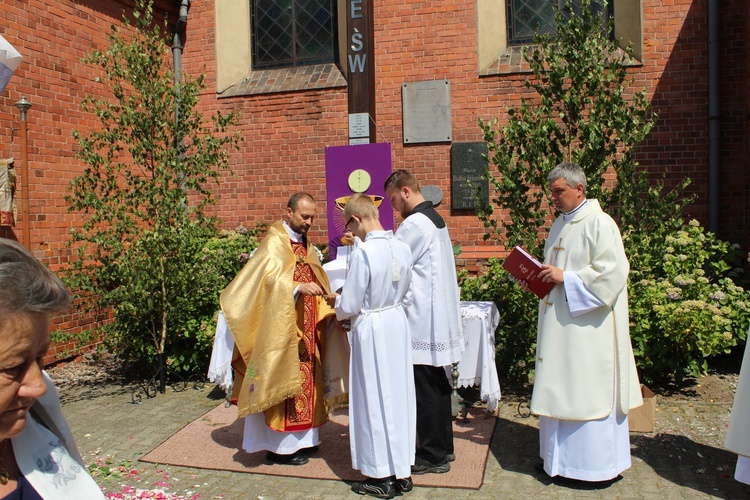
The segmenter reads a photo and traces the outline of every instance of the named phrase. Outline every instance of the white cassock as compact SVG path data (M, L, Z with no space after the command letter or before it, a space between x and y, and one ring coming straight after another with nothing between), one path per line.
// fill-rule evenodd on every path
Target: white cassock
M408 246L395 239L391 231L371 231L349 258L349 271L341 294L337 299L335 308L338 320L351 318L352 324L350 335L351 348L349 386L350 447L353 467L369 477L382 478L393 476L404 478L411 476L411 467L414 463L416 434L416 406L409 327L403 304L406 300L411 278L411 253Z
M411 248L413 261L412 289L415 295L413 303L409 306L408 315L412 338L413 364L439 367L447 366L460 361L462 352L465 346L461 318L459 291L457 281L453 249L447 227L437 228L426 215L416 212L407 217L398 228L396 238L405 243Z
M735 479L743 483L750 484L750 339L748 339L744 354L728 429L725 444L727 449L739 455L735 473Z
M535 378L530 411L540 416L540 453L547 474L588 481L605 481L615 477L631 465L627 414L630 409L643 404L629 334L629 322L626 285L629 267L619 231L614 221L604 213L596 200L586 200L575 211L560 216L552 226L545 247L545 263L564 270L564 284L555 286L544 300L540 301Z

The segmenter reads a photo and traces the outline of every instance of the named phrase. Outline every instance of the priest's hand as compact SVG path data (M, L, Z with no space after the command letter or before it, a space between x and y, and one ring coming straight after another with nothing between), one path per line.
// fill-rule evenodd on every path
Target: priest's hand
M548 265L544 264L546 265L542 265L542 269L539 274L539 276L543 282L563 283L564 279L564 275L563 270L554 266Z
M324 295L324 291L317 283L313 282L307 283L301 283L298 288L298 293L303 295L318 296Z

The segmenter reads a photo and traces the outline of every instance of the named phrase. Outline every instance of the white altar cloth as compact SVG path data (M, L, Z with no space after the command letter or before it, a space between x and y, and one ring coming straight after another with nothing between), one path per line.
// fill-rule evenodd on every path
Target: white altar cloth
M228 327L224 314L221 310L219 313L211 358L207 375L208 380L216 384L228 393L232 390L233 376L231 365L234 344L234 340Z
M469 302L463 301L461 305L462 324L464 329L465 350L458 366L459 377L457 383L458 387L480 386L480 398L486 402L488 411L493 411L497 408L501 393L495 360L495 332L500 320L500 314L495 304L489 301L475 301Z

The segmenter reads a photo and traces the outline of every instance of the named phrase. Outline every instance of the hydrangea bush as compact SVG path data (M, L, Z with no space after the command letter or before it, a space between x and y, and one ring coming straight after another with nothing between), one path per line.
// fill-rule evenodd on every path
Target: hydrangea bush
M630 284L630 306L631 338L642 380L648 383L656 383L671 378L680 383L686 376L697 376L707 371L709 357L729 352L740 340L745 340L750 314L750 297L744 289L736 284L732 277L742 272L741 268L732 268L730 264L738 259L738 247L719 240L711 233L705 232L698 222L694 220L665 239L666 246L661 264L651 269L650 275L643 277L643 271L632 273L636 280ZM650 250L631 245L642 252Z

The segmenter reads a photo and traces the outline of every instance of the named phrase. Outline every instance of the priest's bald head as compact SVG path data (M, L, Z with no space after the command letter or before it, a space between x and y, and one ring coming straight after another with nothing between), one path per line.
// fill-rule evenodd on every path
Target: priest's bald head
M417 180L412 174L405 170L401 169L393 172L386 180L384 184L384 189L393 209L399 212L400 216L404 219L409 216L414 208L425 200L422 194Z
M554 205L556 209L562 212L570 212L579 206L585 199L586 180L584 172L580 166L574 163L568 162L563 162L558 165L552 170L548 176L550 194Z

